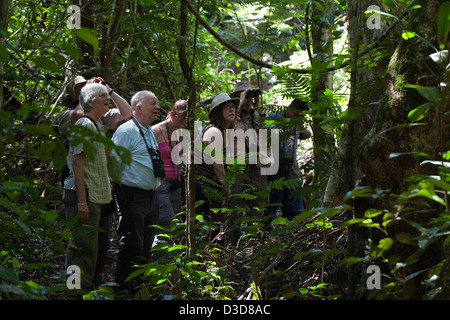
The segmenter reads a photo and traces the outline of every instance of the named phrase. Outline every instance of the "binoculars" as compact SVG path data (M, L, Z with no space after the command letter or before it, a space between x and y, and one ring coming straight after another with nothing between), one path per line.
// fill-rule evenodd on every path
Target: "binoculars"
M148 148L148 151L151 157L153 165L154 172L154 176L157 178L164 178L165 174L164 163L160 155L160 154L159 150L151 149L153 148Z
M104 85L107 83L100 77L94 77L93 79L95 84L96 83L100 83L100 84Z
M259 89L252 89L248 91L247 90L246 97L247 98L253 98L259 96L261 94L261 90Z

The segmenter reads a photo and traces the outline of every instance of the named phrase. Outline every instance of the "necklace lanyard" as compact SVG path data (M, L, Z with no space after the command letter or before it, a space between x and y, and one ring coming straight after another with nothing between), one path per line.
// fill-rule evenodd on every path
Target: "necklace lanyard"
M87 115L84 115L79 118L86 118L90 120L95 126L99 134L102 135L100 130L95 122L91 117Z
M149 148L149 147L146 141L145 136L142 130L140 125L137 120L136 120L134 116L132 119L137 127L143 139L149 153L152 159L153 157L153 156L150 151L151 150L156 151L154 152L159 152L159 150L154 150L153 148ZM150 134L150 137L152 137L152 134ZM156 144L156 139L155 142ZM153 138L154 140L154 137Z

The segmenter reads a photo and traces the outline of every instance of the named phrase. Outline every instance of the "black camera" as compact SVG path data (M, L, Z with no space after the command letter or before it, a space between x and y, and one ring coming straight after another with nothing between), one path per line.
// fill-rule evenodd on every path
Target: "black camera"
M165 176L164 162L163 161L160 155L160 151L158 150L153 149L149 149L149 153L151 157L153 165L154 172L154 176L157 178L164 178Z
M246 92L246 96L247 100L249 98L253 98L259 96L261 94L261 90L259 89L251 89Z
M99 83L103 85L104 85L107 83L100 77L97 77L93 78L94 83Z

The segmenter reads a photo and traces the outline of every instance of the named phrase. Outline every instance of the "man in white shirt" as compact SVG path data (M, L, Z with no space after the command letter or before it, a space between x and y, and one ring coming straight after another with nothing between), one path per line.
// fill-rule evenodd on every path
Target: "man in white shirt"
M119 218L118 234L120 247L116 272L116 282L122 287L133 290L131 283L127 286L125 282L132 270L133 265L140 262L138 258L148 256L148 252L151 248L152 239L149 226L157 222L157 213L154 209L154 192L160 183L159 166L157 165L158 145L150 125L158 116L160 109L156 96L151 91L140 91L131 98L131 106L134 114L133 118L120 126L113 135L112 139L116 146L120 146L130 151L132 159L130 164L124 164L114 151L111 155L118 160L121 170L121 181L115 181L115 195L118 206ZM155 158L153 159L152 152Z

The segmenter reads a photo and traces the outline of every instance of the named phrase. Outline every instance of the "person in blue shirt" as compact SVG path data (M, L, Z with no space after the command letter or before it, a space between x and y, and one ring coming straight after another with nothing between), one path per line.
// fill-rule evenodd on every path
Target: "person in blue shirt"
M290 220L300 213L304 211L303 202L303 198L301 194L300 170L297 161L297 153L298 139L303 140L311 137L311 133L307 130L294 130L291 132L284 132L280 128L279 170L277 174L267 177L268 181L274 181L282 177L286 180L298 179L298 185L294 191L285 186L280 190L275 188L270 191L270 205L267 209L266 215L270 217L270 222L276 215L281 204L281 210L282 216ZM303 117L302 112L307 110L307 103L301 100L296 98L291 103L286 112L278 112L265 115L269 118L280 118L284 117L288 118L299 117Z
M132 159L130 164L123 163L114 151L111 155L119 161L121 172L121 181L114 181L115 196L119 217L118 235L120 248L118 256L116 275L116 281L121 288L133 290L132 283L125 284L127 278L133 270L132 266L140 261L140 257L149 257L149 253L153 239L151 239L151 225L157 222L157 212L154 207L154 197L155 189L159 187L160 181L159 167L153 157L158 154L158 145L150 125L158 116L160 109L157 98L151 91L139 91L131 98L131 105L133 112L133 118L120 126L113 135L112 140L116 145L125 148L130 151Z

